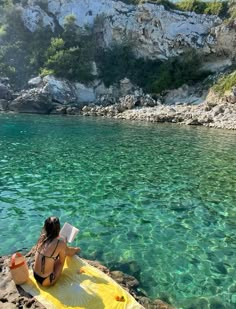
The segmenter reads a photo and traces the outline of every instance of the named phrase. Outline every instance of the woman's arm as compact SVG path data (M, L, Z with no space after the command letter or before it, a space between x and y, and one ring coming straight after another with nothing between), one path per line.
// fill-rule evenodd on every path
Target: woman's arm
M67 246L65 242L61 240L60 239L59 246L59 251L58 256L59 254L59 261L61 265L62 263L62 268L64 265L64 264L66 256L66 250Z

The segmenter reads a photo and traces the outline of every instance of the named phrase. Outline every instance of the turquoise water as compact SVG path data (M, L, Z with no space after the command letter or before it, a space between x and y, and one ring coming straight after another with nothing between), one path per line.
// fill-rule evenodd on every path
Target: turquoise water
M112 268L118 268L135 275L141 283L141 289L151 297L158 297L170 301L179 308L205 308L206 303L211 302L211 308L235 308L236 304L236 219L236 132L165 124L130 123L121 121L86 118L36 116L32 115L0 115L0 211L1 255L30 248L36 241L45 218L50 215L58 215L63 223L67 221L80 228L80 232L74 244L81 245L83 252L82 256L98 260Z

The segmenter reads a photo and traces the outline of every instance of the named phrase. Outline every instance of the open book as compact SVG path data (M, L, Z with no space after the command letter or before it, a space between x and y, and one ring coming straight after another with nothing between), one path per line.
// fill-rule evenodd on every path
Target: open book
M67 242L71 243L74 239L78 233L79 231L79 229L66 222L63 226L59 234L60 237L64 238Z

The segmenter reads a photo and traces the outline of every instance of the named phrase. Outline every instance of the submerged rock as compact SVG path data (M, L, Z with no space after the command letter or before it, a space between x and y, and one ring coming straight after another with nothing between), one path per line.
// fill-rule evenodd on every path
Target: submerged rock
M0 84L0 99L6 100L10 100L12 97L12 93L8 86L4 84L1 81Z

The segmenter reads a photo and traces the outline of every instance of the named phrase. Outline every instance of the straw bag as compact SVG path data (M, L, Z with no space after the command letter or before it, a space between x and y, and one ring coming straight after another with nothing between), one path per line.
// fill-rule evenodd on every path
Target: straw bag
M10 262L9 266L12 277L13 281L14 279L15 284L19 285L24 283L28 280L29 276L29 273L28 266L24 257L21 253L17 252L18 253L13 254L10 260Z

